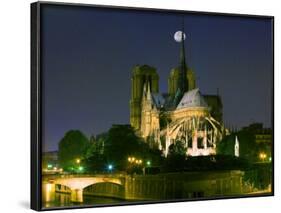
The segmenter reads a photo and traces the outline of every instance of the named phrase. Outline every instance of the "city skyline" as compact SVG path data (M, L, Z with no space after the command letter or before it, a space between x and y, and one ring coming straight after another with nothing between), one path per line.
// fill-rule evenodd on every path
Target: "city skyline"
M173 37L175 32L181 29L181 14L166 13L146 11L133 11L84 8L61 7L53 5L44 9L42 16L42 30L45 34L42 38L42 69L44 78L43 85L43 130L43 151L56 150L59 140L63 137L65 132L71 129L79 129L88 136L92 134L97 134L107 131L112 124L119 123L129 124L130 79L133 66L137 64L147 64L156 68L159 75L159 88L161 93L167 92L167 81L170 70L179 65L179 44L175 42ZM193 14L184 14L185 23L187 63L195 72L198 86L203 93L216 95L218 87L224 106L224 120L227 125L241 127L254 122L261 122L270 128L272 109L272 73L271 20L255 19L248 17L224 17L211 15Z

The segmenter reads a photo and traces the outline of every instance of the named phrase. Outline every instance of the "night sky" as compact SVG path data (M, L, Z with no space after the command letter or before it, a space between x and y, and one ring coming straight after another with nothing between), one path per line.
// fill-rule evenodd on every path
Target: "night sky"
M133 66L137 64L147 64L157 68L160 78L159 83L161 92L167 92L167 81L170 70L179 64L179 45L173 38L174 33L181 28L182 15L177 13L117 10L99 8L45 5L41 13L42 17L41 58L43 78L43 151L57 150L57 144L67 131L73 129L79 129L88 136L98 134L107 131L112 124L129 124L130 77ZM218 89L223 101L224 121L227 126L242 127L254 122L262 122L267 127L271 127L272 101L272 24L270 19L232 17L191 14L184 14L184 20L185 24L187 60L188 65L196 72L197 84L203 94L216 94Z

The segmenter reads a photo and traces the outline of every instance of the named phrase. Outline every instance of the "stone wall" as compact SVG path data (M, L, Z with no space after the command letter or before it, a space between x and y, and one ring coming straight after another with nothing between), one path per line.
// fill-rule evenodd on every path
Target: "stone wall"
M144 175L129 176L126 178L125 195L125 199L140 200L154 200L177 199L191 198L202 197L209 197L213 196L215 197L240 194L242 191L242 182L243 172L239 171L218 171L214 172L203 172L175 173L159 175L150 175L142 176Z

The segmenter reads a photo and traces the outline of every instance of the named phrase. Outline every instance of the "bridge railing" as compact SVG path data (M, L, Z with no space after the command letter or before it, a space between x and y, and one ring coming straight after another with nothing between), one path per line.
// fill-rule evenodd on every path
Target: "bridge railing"
M69 174L65 173L63 174L45 174L41 177L44 179L61 178L77 178L94 177L100 177L115 178L119 178L124 177L127 175L123 173L108 173L92 174Z

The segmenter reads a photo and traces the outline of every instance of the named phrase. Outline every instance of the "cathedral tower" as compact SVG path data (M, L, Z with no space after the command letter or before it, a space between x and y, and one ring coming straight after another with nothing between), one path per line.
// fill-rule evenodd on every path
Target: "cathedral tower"
M144 84L145 82L149 82L151 87L151 92L154 93L158 93L159 89L159 76L157 73L156 69L147 65L138 65L133 68L133 71L131 81L131 88L130 111L130 122L131 126L138 130L140 129L141 121L141 106L143 91Z

